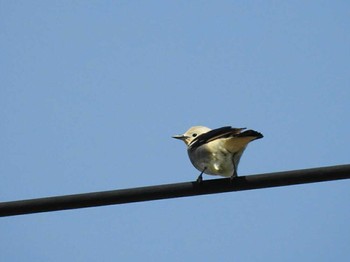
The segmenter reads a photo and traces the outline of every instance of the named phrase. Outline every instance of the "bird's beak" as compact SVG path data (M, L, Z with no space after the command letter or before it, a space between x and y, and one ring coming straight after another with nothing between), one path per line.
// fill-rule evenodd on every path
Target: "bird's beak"
M183 140L187 137L183 135L175 135L171 137L173 138Z

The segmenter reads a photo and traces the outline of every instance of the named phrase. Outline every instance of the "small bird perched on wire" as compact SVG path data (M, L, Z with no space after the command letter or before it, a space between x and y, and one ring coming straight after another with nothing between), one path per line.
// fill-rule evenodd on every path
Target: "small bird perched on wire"
M234 128L230 126L227 126L211 130L210 128L203 126L194 126L181 135L176 135L172 138L180 139L186 144L189 157L193 166L201 172L196 182L201 182L203 173L211 175L218 175L233 178L237 176L237 168L241 157L248 144L252 141L258 139L263 138L262 134L253 130L246 130L246 128Z

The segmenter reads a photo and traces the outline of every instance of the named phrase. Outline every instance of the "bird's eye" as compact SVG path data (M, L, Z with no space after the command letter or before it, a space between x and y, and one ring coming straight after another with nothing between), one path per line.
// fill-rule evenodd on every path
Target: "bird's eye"
M198 135L195 133L191 135L193 136L191 137L196 137Z

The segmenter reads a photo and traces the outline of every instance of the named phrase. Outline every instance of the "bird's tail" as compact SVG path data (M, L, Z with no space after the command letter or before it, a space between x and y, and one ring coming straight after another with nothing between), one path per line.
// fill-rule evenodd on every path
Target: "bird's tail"
M236 137L254 137L254 140L257 139L263 138L263 135L260 133L256 131L252 130L247 130L243 132L236 135Z

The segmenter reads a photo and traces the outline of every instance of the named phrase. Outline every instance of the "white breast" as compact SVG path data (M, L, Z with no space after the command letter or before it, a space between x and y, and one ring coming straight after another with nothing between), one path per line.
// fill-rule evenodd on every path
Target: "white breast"
M199 147L194 150L188 150L189 157L193 165L201 172L205 169L204 173L211 175L218 175L222 176L229 177L233 174L234 169L233 160L233 154L221 146L220 141L214 141L207 144L203 145Z

